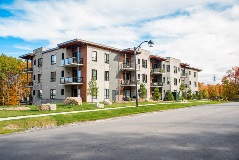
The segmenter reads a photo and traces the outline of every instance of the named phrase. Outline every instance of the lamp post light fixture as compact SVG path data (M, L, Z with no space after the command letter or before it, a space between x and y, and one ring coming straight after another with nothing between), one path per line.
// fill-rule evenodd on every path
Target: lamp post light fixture
M139 46L138 47L134 47L134 54L135 68L135 89L136 103L136 107L138 107L138 96L137 81L137 66L136 57L136 53L137 49L139 49L142 44L146 42L148 43L149 47L153 47L154 44L152 40L148 40L150 41L145 41L141 42Z

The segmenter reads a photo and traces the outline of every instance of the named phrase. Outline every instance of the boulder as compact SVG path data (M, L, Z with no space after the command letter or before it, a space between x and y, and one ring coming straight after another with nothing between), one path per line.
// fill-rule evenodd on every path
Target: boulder
M104 104L99 104L97 108L103 109L104 108Z
M45 110L56 110L56 104L52 104L48 103L47 104L43 104L39 106L38 105L38 110L42 110L40 111Z
M82 98L80 97L67 97L64 102L65 104L66 105L70 105L68 104L73 105L82 105Z
M111 105L113 103L109 100L105 100L104 99L103 104L107 105Z

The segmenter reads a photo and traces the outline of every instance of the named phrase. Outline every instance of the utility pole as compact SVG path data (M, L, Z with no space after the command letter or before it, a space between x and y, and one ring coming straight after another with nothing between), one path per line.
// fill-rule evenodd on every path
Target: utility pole
M214 89L215 95L214 100L216 97L216 82L215 84L216 80L216 76L214 74L213 78L214 84Z

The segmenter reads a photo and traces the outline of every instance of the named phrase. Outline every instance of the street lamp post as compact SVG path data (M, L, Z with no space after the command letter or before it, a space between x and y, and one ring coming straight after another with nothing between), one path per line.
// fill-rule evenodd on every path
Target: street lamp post
M141 42L141 43L138 47L134 47L134 54L135 68L135 88L136 102L136 107L138 107L138 96L137 81L137 66L136 57L136 53L137 49L139 49L142 44L146 42L148 43L149 47L153 47L154 44L152 40L148 41L145 41Z

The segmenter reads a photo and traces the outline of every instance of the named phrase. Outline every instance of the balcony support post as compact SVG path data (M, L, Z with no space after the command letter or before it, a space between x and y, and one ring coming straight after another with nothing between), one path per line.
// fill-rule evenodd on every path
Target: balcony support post
M77 55L76 60L77 58L76 62L77 60L77 64L79 64L79 59L80 59L79 55L80 57L79 52L79 46L77 46ZM77 75L76 73L77 76L76 80L78 83L79 73L79 66L75 67L77 68ZM78 98L80 93L79 92L79 85L77 85L77 96Z

